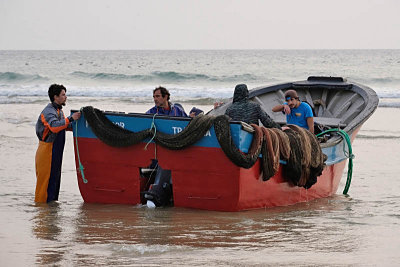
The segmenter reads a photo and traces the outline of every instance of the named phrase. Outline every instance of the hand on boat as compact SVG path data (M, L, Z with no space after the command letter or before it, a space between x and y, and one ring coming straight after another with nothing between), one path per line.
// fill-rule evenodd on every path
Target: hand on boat
M81 112L76 112L72 114L72 118L75 120L78 120L80 117L81 116Z
M223 105L225 103L221 102L215 102L214 105L214 109L215 109Z

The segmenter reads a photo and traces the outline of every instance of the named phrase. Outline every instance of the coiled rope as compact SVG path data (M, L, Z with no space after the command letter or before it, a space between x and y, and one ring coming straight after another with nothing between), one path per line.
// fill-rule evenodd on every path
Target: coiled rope
M351 141L349 135L343 130L336 128L332 128L334 129L329 129L317 135L317 137L324 135L328 133L333 132L338 133L346 142L348 147L348 151L345 150L345 143L343 147L344 155L349 159L348 166L348 171L346 183L345 187L343 191L343 194L347 194L351 183L353 169L353 165L354 153L353 155L352 150Z

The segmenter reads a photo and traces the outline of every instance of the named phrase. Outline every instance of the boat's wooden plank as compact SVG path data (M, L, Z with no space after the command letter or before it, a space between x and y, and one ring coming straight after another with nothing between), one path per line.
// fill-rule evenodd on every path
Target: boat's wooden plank
M338 91L334 93L326 103L328 103L327 108L330 112L332 110L333 112L338 104L338 103L342 103L345 99L342 94L342 91Z
M351 106L343 116L342 118L342 122L349 122L351 121L363 111L365 104L363 101L359 100Z
M333 114L334 117L342 117L342 116L349 108L352 104L352 102L350 101L348 101L344 103L343 104L340 108L336 109L335 110Z
M326 89L324 89L321 98L321 102L325 104L324 105L320 105L318 111L317 113L316 111L317 116L322 117L333 117L333 116L327 108L326 105L328 97L328 90Z
M305 99L308 103L314 110L315 107L313 101L313 100L309 91L307 89L305 92Z
M276 114L277 113L272 112L272 107L273 107L278 104L280 104L280 98L275 94L271 95L265 96L258 97L260 96L255 96L252 100L259 104L260 104L261 108L272 118L274 119Z
M333 113L334 117L343 117L344 114L348 111L350 107L359 97L359 96L355 94L353 95L347 99L346 98L346 102L342 104L343 105L335 109L335 112Z
M265 105L258 96L255 96L253 99L265 109Z

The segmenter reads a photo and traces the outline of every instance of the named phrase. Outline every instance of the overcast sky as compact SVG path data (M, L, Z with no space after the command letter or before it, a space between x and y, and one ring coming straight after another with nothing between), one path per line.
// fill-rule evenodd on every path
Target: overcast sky
M64 0L0 0L0 49L371 49L400 49L400 0L236 0L159 0Z

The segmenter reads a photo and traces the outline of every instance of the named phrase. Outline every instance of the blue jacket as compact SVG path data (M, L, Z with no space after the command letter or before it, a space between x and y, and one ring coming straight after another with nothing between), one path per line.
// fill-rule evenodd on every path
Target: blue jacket
M169 103L170 109L168 110L163 109L165 108L155 106L146 112L146 114L155 114L172 116L181 117L188 117L184 110L181 106L177 104L175 105L171 103Z

